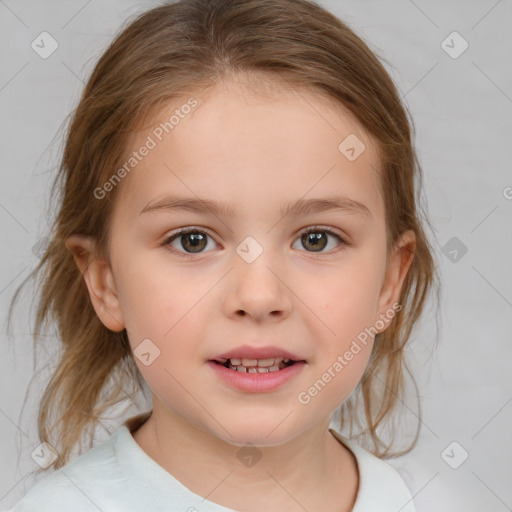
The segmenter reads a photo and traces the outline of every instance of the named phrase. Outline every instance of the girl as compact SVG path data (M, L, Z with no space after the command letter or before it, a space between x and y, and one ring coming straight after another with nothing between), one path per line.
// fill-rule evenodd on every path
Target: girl
M38 420L43 468L56 470L36 484L12 511L239 511L414 512L411 493L397 471L382 459L411 451L392 453L376 429L387 424L403 393L404 349L437 277L431 248L420 221L415 195L421 174L412 142L411 126L396 89L379 60L347 25L309 0L184 0L148 10L123 30L96 64L70 125L60 170L59 207L49 244L35 272L44 271L35 331L37 339L46 318L56 320L62 342L62 357L43 395ZM105 441L71 461L70 454L88 428L94 429L107 409L132 395L130 383L151 388L152 408L128 420ZM365 448L352 438L353 425L365 422L361 438L374 444ZM340 413L340 428L351 426L346 436L329 426L334 412Z

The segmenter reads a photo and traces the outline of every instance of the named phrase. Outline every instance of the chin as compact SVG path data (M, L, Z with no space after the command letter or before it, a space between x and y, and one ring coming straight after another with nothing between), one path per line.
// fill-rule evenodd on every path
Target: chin
M214 435L220 439L230 444L241 447L247 445L252 445L264 447L278 446L284 444L300 433L295 431L291 425L284 426L283 424L280 425L284 418L280 418L277 422L275 418L270 421L260 421L256 423L250 419L245 418L239 422L223 423L229 434L223 428L216 428Z

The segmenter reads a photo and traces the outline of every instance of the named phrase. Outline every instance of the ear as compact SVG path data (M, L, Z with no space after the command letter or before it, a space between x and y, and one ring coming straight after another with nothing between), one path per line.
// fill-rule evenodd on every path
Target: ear
M79 269L83 276L86 283L93 306L101 322L109 329L113 331L122 331L125 327L125 325L112 272L107 262L98 256L95 243L91 236L79 235L71 235L65 242L66 247L72 254Z
M398 303L405 278L413 261L416 244L416 237L414 231L410 230L402 233L395 245L394 251L390 256L383 284L379 295L378 304L378 310L379 316L376 321L380 319L385 325L384 329L379 329L379 333L385 331L391 322L390 310L394 313L402 308L393 307L393 305Z

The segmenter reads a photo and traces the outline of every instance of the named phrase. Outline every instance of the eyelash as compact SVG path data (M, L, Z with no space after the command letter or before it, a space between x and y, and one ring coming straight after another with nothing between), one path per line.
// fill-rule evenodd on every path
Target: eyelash
M204 234L212 238L208 233L196 227L191 227L187 228L183 228L166 238L162 245L164 246L173 253L185 258L191 258L205 253L189 253L180 251L170 246L171 242L185 234L194 233L199 233ZM312 226L299 233L298 239L299 238L306 234L322 232L337 238L341 245L341 246L329 252L320 252L316 253L312 251L305 251L313 255L317 254L319 255L330 254L334 254L343 249L343 247L349 245L340 234L330 229L320 226Z

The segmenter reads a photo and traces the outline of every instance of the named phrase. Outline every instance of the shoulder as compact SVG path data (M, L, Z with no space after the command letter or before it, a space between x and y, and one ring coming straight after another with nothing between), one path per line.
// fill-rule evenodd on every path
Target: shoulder
M102 443L37 482L17 504L7 512L48 512L58 510L64 512L70 511L77 512L98 512L105 503L105 497L100 489L110 488L105 483L112 479L117 480L119 475L116 453L119 437L124 431L119 430Z
M416 512L411 492L398 472L394 467L374 455L360 446L354 441L337 432L333 429L329 429L333 435L353 453L357 461L359 474L359 488L353 512L364 512L368 510L379 510L379 512L395 512L399 510L403 512Z

